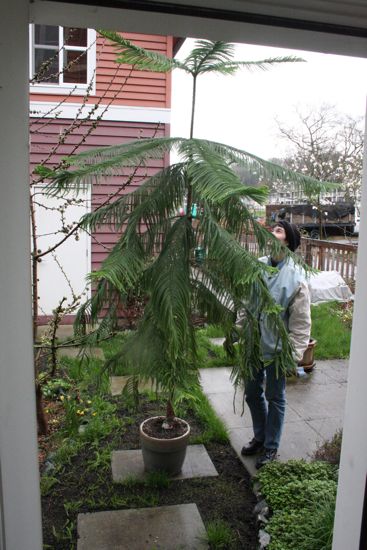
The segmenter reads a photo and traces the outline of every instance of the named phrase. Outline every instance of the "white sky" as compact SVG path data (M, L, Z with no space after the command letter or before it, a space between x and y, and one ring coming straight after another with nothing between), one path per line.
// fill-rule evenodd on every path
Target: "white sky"
M286 123L294 124L296 120L295 110L297 106L302 109L308 106L315 108L323 103L332 104L342 113L357 117L365 115L367 88L367 59L355 58L268 47L238 44L236 48L235 60L253 60L290 55L301 57L308 62L276 65L265 71L241 69L235 76L205 75L198 78L197 99L194 136L225 143L245 150L266 159L284 156L288 147L286 141L279 138L275 117ZM188 137L189 133L192 78L182 71L174 70L173 76L171 136ZM176 58L181 59L187 56L194 44L194 39L187 39Z

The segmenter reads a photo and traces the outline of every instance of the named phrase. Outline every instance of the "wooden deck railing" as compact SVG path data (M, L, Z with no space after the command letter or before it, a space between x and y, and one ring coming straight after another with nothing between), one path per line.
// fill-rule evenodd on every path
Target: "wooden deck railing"
M346 244L307 238L302 238L299 251L305 260L311 267L324 271L330 271L334 270L339 272L340 274L349 284L354 283L356 276L356 269L358 244ZM258 252L258 247L254 235L244 235L241 241L244 247L252 253L256 255Z
M348 281L355 281L356 275L356 269L358 245L352 244L337 243L332 241L325 241L306 238L301 238L301 252L307 263L314 268L325 271L329 271L333 270L338 271L343 278Z

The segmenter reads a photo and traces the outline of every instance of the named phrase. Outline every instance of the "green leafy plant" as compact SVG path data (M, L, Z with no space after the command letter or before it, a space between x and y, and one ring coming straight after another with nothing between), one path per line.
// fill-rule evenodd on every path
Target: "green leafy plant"
M324 441L316 450L313 455L313 459L319 461L325 461L331 464L339 465L340 459L342 440L342 430L340 429L335 433L333 437L329 440Z
M212 520L207 523L206 528L207 535L206 540L210 544L210 549L215 550L226 550L232 548L235 540L235 536L233 531L225 521L219 520Z
M42 390L43 396L49 399L56 398L66 394L71 387L71 383L65 379L59 378L55 378L48 381L42 386Z
M271 537L270 543L268 547L269 550L304 550L331 550L335 509L335 496L328 493L326 495L322 495L314 503L312 508L306 510L302 509L292 510L289 509L275 512L266 528Z
M171 480L168 475L164 472L150 472L145 476L144 483L148 488L153 489L166 489L171 485Z
M265 528L271 537L269 550L325 550L331 550L334 515L337 485L337 468L332 464L317 461L309 463L303 460L292 460L285 463L272 463L268 465L257 474L261 487L261 492L272 511L272 515Z
M200 388L196 388L191 390L191 395L186 400L183 406L193 410L195 415L199 420L203 427L203 432L198 436L192 438L192 443L198 444L202 443L203 444L210 442L227 443L229 440L228 430L222 420L217 415L210 404L208 399ZM185 409L181 409L184 415Z
M250 62L233 60L233 46L229 43L200 40L183 62L137 47L116 33L101 31L102 35L111 40L118 51L117 62L133 64L135 69L160 71L183 70L192 76L193 86L190 138L149 138L86 152L68 159L68 169L57 170L50 178L49 192L60 195L73 189L76 193L107 176L125 173L137 166L141 167L173 150L178 153L179 161L146 178L137 189L117 197L115 201L84 216L79 226L90 231L102 224L109 224L124 232L99 270L90 274L90 281L95 289L93 295L80 309L77 316L76 329L82 332L86 322L99 325L92 337L94 343L115 328L120 304L136 289L147 298L144 314L136 330L122 344L117 354L108 360L110 369L123 365L156 382L166 392L167 400L165 426L170 427L174 416L173 405L177 389L188 394L198 385L197 360L197 340L192 315L199 313L211 323L221 324L226 331L233 325L233 310L241 306L246 309L247 315L238 345L238 365L232 374L236 385L255 367L260 367L258 316L260 311L268 316L269 323L278 333L282 346L277 367L284 370L292 363L291 350L284 323L263 279L264 272L270 269L240 244L243 234L252 232L261 254L268 250L278 253L291 254L257 220L249 203L263 204L267 196L267 188L243 184L234 168L243 166L269 178L288 180L303 187L320 189L326 187L313 179L278 166L248 153L223 144L194 138L195 103L198 79L207 73L232 75L242 67L263 70L279 63L303 61L294 57L273 58ZM199 249L203 251L199 261L194 252Z
M40 482L41 494L43 496L45 496L50 493L51 489L57 484L59 483L58 479L56 477L44 474L41 478Z

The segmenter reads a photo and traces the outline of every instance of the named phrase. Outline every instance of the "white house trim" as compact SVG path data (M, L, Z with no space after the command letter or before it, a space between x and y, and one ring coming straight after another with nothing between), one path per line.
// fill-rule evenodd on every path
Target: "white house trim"
M30 262L29 180L28 77L28 0L6 0L0 3L0 28L2 47L0 51L0 101L2 140L0 151L1 181L0 188L0 249L1 259L0 282L0 465L0 515L1 526L0 550L42 550L41 514L35 403L35 389L33 357Z
M166 108L153 108L147 107L111 105L107 109L103 116L103 120L111 121L126 122L158 123L169 124L171 117L171 110ZM81 103L64 103L58 107L59 103L53 102L31 101L30 105L31 117L38 117L43 116L46 118L55 118L56 112L58 118L74 119L81 107ZM86 118L93 108L93 104L86 104L83 108L81 115L77 118ZM92 113L91 120L95 119L102 114L106 106L102 104Z
M118 9L36 0L3 0L0 4L0 22L2 43L7 45L0 52L0 104L3 140L0 150L1 179L0 196L0 301L1 305L0 328L0 474L1 478L0 501L0 550L42 550L39 482L37 456L32 342L31 331L31 291L29 269L30 237L28 171L28 15L37 23L123 29L144 33L156 33L237 41L367 57L367 39L364 35L347 37L342 35L267 26L227 20L134 11L132 0L130 10ZM361 526L361 504L364 494L367 458L367 448L365 434L367 381L364 346L367 304L367 279L364 275L367 270L367 223L362 214L355 311L345 416L344 435L338 493L333 550L358 549ZM362 195L362 212L367 213L367 180L365 172ZM324 20L333 15L333 5L340 4L339 0L329 1ZM235 4L245 10L250 2L242 1ZM212 0L213 8L222 6L222 0ZM360 29L366 28L366 19L361 17Z
M233 10L234 18L225 20L220 18L220 13L223 9L223 0L183 0L179 2L167 1L171 6L175 4L197 8L206 7L219 12L218 17L182 15L174 11L164 13L164 2L160 2L162 11L134 10L134 1L129 2L131 9L102 7L102 0L100 2L101 6L72 4L65 2L41 0L34 0L30 5L30 17L33 22L68 26L71 17L75 26L95 28L125 29L129 32L194 37L235 42L241 42L345 55L366 57L367 36L347 36L335 33L298 29L286 26L280 27L256 23L247 23L240 19L244 12L254 12L254 5L257 13L280 14L291 19L296 18L302 19L306 2L302 2L303 11L292 2L288 1L286 6L283 1L261 2L231 0L226 3L225 9ZM341 21L351 25L358 21L361 28L366 28L366 18L362 0L353 3L354 18L351 18L347 7L335 17L340 0L324 0L322 7L320 0L308 0L308 18L321 23L337 23ZM344 1L343 5L348 6L350 2ZM159 3L153 1L145 4Z

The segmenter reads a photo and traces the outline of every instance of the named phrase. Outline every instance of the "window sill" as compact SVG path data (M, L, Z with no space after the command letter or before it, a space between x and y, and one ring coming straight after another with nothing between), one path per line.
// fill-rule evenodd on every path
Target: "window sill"
M88 86L87 84L71 85L41 85L30 85L30 93L41 94L65 95L78 96L83 96L87 93ZM92 88L90 91L90 95L95 95L95 86L92 86Z

